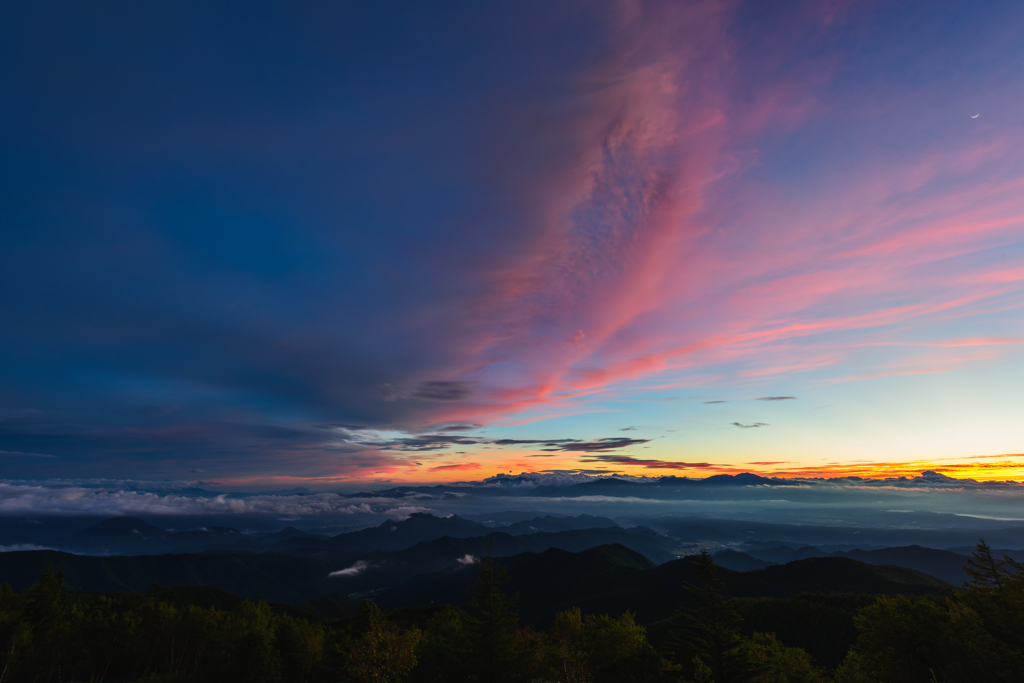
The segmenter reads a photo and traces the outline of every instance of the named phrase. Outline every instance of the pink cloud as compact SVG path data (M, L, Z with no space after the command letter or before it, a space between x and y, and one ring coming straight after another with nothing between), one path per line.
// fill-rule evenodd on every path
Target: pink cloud
M590 409L585 404L643 378L664 378L656 386L698 384L709 378L747 383L785 374L814 373L818 381L845 381L896 374L942 372L991 361L1018 345L990 329L978 329L973 342L938 331L943 321L979 315L1019 292L1024 270L1012 263L992 270L981 256L988 250L1018 241L1024 225L1024 184L1016 170L1024 159L1024 145L1015 131L944 139L943 145L905 143L896 151L887 141L898 129L920 130L916 110L929 105L933 92L901 93L889 86L829 88L842 76L845 54L836 40L850 14L844 6L806 13L777 36L759 39L757 65L738 40L729 5L627 5L606 62L582 74L577 117L557 129L573 152L572 163L516 186L538 228L518 255L490 274L473 317L475 334L466 344L465 365L452 371L482 388L471 400L437 408L441 419L518 423ZM762 151L810 144L809 131L827 140L851 140L861 146L803 152L814 172L792 176L784 163ZM986 352L966 356L926 355L910 366L901 360L897 346L904 343L946 348L985 346ZM792 46L811 40L821 52L811 55ZM875 344L877 358L858 352Z

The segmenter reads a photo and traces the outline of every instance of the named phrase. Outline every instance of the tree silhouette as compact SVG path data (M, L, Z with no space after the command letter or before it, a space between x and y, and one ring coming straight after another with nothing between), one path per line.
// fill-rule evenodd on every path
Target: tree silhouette
M957 598L980 615L988 631L999 640L1018 650L1024 651L1024 631L1021 627L1021 615L1024 611L1024 566L1004 555L1002 559L996 559L991 550L984 541L979 541L974 554L966 562L964 570L970 578Z
M963 568L969 579L968 584L976 587L1002 589L1004 579L1007 573L1004 568L1005 560L997 560L993 555L990 548L983 540L979 540L974 553L967 560Z
M719 581L717 566L708 550L704 550L691 559L695 566L696 583L687 583L684 589L696 606L692 609L679 611L674 617L670 644L675 661L698 677L706 677L708 669L715 683L741 683L752 679L757 670L747 653L740 647L743 642L739 632L741 618L722 596L723 584Z
M496 563L493 554L493 537L488 537L487 554L476 560L477 576L473 579L470 600L468 605L470 616L467 623L467 643L470 648L471 668L478 680L492 682L511 680L513 676L515 653L515 639L518 622L518 614L515 609L518 596L508 597L502 590L509 580L505 568Z

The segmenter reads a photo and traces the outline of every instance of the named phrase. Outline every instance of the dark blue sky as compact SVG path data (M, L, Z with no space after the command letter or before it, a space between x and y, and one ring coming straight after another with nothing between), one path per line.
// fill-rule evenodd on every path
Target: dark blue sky
M1010 3L822 6L694 3L364 3L259 3L29 3L7 6L0 19L0 397L0 460L6 477L336 478L417 477L423 462L388 441L408 434L465 433L461 426L486 425L495 439L517 423L601 412L624 413L616 422L549 422L546 438L604 439L654 413L631 414L620 398L659 401L664 387L682 387L695 402L706 393L787 394L848 377L922 374L906 357L868 355L881 344L929 342L921 368L969 369L980 363L1017 363L1018 327L1008 312L1019 301L1021 141L1019 7ZM764 447L695 435L692 444L627 457L735 468ZM437 472L543 465L519 451L503 460L439 439ZM773 424L775 417L737 412L714 424ZM963 453L1009 451L1017 431ZM791 434L770 449L821 450ZM970 325L935 316L966 304ZM999 339L984 355L961 338ZM658 414L651 438L681 418ZM910 384L897 390L916 397L933 390ZM808 326L840 337L807 338ZM830 424L815 444L840 437ZM989 392L988 378L969 380Z
M4 80L3 167L4 409L10 412L3 446L10 451L57 451L92 461L110 449L150 459L210 448L230 458L239 444L266 439L264 420L389 425L413 418L422 407L381 401L381 387L441 379L458 348L462 318L478 293L473 286L490 268L500 268L528 235L519 199L509 190L542 165L562 163L513 140L526 129L559 125L558 99L573 97L565 77L588 52L602 50L587 18L538 16L537 6L481 16L472 3L428 7L381 3L291 7L269 4L235 7L205 3L147 6L126 3L98 8L79 5L9 8L3 39ZM530 107L530 99L542 100L547 112Z

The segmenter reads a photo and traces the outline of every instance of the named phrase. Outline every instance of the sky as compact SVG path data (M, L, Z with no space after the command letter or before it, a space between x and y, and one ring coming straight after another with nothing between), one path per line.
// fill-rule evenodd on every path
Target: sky
M0 12L0 381L0 479L15 481L73 478L193 481L225 488L330 487L479 479L502 473L561 471L702 477L746 471L785 477L910 476L925 470L981 480L1024 480L1024 80L1023 5L1012 2L622 2L416 3L230 3L8 3Z

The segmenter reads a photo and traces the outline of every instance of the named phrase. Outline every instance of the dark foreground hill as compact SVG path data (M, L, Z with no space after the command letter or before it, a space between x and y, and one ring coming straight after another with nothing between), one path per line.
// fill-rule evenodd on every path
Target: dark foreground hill
M813 546L804 546L795 548L787 545L776 546L778 547L747 549L746 554L760 560L777 564L782 564L801 559L807 559L813 557L824 557L829 555L830 553Z
M622 585L637 579L643 571L657 566L645 557L621 545L606 545L575 553L554 549L538 553L529 552L497 560L509 571L510 581L505 591L520 596L520 614L528 622L541 620L557 611L579 605L579 598L616 592ZM426 604L448 604L465 605L476 571L473 566L454 565L436 573L419 576L394 589L388 590L374 598L382 607L402 607Z
M674 547L675 541L642 527L630 529L612 527L515 536L498 532L466 539L445 537L396 551L374 551L363 554L333 550L311 550L304 556L267 552L105 556L84 556L55 551L28 551L0 553L0 582L10 583L17 591L29 587L47 565L65 574L69 588L79 591L142 592L155 582L161 585L206 585L221 588L243 597L292 604L338 592L345 594L360 593L394 587L415 576L441 570L462 560L471 564L472 558L485 552L490 541L496 556L508 556L557 548L575 552L610 543L620 543L664 563L673 558L668 549Z
M963 569L968 558L955 552L912 545L912 546L888 548L875 550L854 550L834 554L875 565L896 565L918 570L935 576L953 585L958 585L968 578Z
M202 555L115 556L111 557L83 556L54 551L0 552L0 583L8 583L16 590L24 590L33 584L45 568L63 572L68 589L83 591L138 593L145 591L154 583L164 586L213 586L245 598L292 604L329 595L338 591L338 583L327 577L336 567L328 562L313 558L296 558L281 554Z
M335 578L345 593L359 593L397 586L417 576L440 571L453 565L471 567L474 559L487 552L489 543L493 543L493 552L496 557L507 557L529 552L537 553L552 549L558 549L572 553L610 544L619 544L644 557L646 562L662 563L675 559L668 549L675 545L674 541L642 527L630 529L611 528L541 533L517 536L501 533L471 538L441 538L398 551L376 551L362 556Z
M811 546L794 549L787 546L782 546L773 548L748 550L746 554L752 558L779 563L814 557L845 557L874 565L894 565L917 570L934 576L954 585L958 585L967 578L962 568L968 558L963 554L951 551L911 545L870 550L855 549L847 551L834 552L830 554ZM736 569L735 557L727 556L720 559L720 564Z
M696 580L692 559L684 558L656 566L644 557L621 545L593 548L576 554L554 549L539 553L527 553L499 560L509 571L508 592L520 594L520 612L525 621L545 625L556 612L575 606L587 613L620 614L628 610L635 613L639 622L646 623L666 618L681 606L690 604L683 586ZM941 595L952 591L952 586L934 577L911 569L870 565L847 558L828 557L807 559L747 572L719 569L726 597L762 597L781 598L807 592L885 594ZM452 566L438 573L421 576L377 596L376 600L383 606L392 607L437 603L465 604L474 572L472 567Z
M348 595L374 592L383 606L404 606L446 602L463 604L474 569L472 559L485 551L489 538L459 539L443 538L392 553L374 552L349 567L315 557L297 557L275 553L230 555L220 554L102 557L74 555L51 550L0 553L0 580L19 590L29 587L46 567L64 573L69 590L141 593L155 583L164 586L212 586L242 597L294 605L336 594ZM594 533L603 537L612 534L646 536L642 531L614 528L527 536L493 535L495 553L511 573L510 591L523 594L522 613L527 620L546 620L556 611L579 605L585 612L618 614L630 609L642 622L660 620L688 601L682 586L695 578L688 558L659 565L624 544L596 545ZM896 567L877 567L847 558L833 557L810 559L748 572L722 571L726 597L782 597L804 592L827 592L937 594L950 590L950 585L920 572ZM551 547L556 541L571 548Z
M716 564L722 567L735 571L751 571L778 564L777 562L768 561L757 558L746 553L733 550L727 549L714 553L714 559Z
M580 611L564 612L547 633L537 628L548 618L534 616L524 630L503 600L487 600L486 563L476 597L493 608L467 615L446 606L399 608L386 613L367 601L352 615L353 602L336 595L293 605L254 603L213 587L181 586L124 596L63 591L60 578L45 572L29 592L0 591L0 624L6 624L0 658L5 681L260 681L264 682L358 680L461 681L496 680L495 670L511 681L546 680L652 683L708 679L705 661L715 662L714 635L725 635L738 664L753 663L761 681L989 681L1024 681L1020 621L1011 606L1019 596L1022 572L1001 572L1002 588L975 584L962 587L951 600L871 593L801 593L784 597L733 597L728 604L742 616L743 624L721 626L706 609L637 627L631 615L580 619ZM647 616L672 611L687 604L680 597L680 581L702 574L701 605L717 604L718 590L706 555L657 565L626 548L612 545L573 554L557 550L522 554L502 561L513 572L513 587L522 588L521 601L535 614L591 599L584 612L618 612L623 591L645 599ZM720 572L728 594L761 590L783 593L799 585L827 588L830 582L861 589L943 593L950 588L912 571L866 565L847 558L816 558L750 572ZM457 565L441 573L465 579L465 568ZM680 645L698 653L695 660L680 656ZM440 584L423 577L421 590ZM495 651L502 656L499 671L494 664Z

